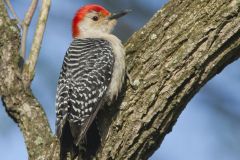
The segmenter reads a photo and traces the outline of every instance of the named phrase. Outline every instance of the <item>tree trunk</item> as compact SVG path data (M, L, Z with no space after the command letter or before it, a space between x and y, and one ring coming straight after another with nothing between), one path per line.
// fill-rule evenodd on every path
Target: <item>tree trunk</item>
M27 148L29 157L30 160L38 160L48 159L45 157L58 157L58 150L57 139L53 135L50 128L48 121L43 109L37 100L32 93L30 88L25 88L24 85L25 82L22 75L22 69L23 68L19 67L22 60L19 53L20 43L20 31L15 20L10 20L7 14L4 3L0 0L0 66L0 95L6 110L10 117L17 123L21 130L23 134Z
M100 112L98 119L101 119L102 144L98 151L96 157L101 160L110 159L114 160L127 159L148 159L152 154L160 145L166 134L170 132L178 117L187 104L203 85L230 63L239 58L240 38L240 3L236 0L205 0L201 1L183 0L171 0L160 11L156 13L150 21L130 38L126 44L127 58L128 69L134 84L134 89L128 85L120 98L121 103L115 105ZM19 126L24 135L27 146L30 159L58 159L59 146L55 138L51 132L46 117L42 108L36 99L32 94L30 88L23 88L23 82L20 70L18 66L19 60L18 52L19 48L19 32L15 23L9 20L1 0L0 1L0 35L0 58L0 94L5 104L6 110Z

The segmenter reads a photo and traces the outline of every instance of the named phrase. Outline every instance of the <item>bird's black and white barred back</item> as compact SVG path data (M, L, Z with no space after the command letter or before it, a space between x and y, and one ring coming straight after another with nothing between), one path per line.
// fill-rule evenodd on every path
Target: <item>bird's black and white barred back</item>
M69 124L71 133L73 137L73 142L76 146L85 135L88 128L92 121L95 117L97 112L106 99L105 100L105 95L110 84L113 71L114 63L114 55L110 43L106 40L98 38L86 38L84 39L74 39L65 56L64 61L60 75L58 83L56 99L57 116L56 125L56 133L60 140L64 130L64 126Z

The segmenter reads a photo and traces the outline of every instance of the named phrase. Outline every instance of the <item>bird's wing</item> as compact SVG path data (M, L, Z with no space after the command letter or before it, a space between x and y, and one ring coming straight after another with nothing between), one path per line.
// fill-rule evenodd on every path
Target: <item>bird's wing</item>
M114 60L113 52L110 44L108 41L101 39L75 39L68 50L66 55L64 59L64 63L61 71L58 85L56 102L57 108L57 119L56 123L57 133L58 137L61 137L63 127L66 121L68 121L70 126L71 132L74 139L74 143L77 144L80 142L85 135L88 128L91 124L103 102L103 100L111 80L113 70Z

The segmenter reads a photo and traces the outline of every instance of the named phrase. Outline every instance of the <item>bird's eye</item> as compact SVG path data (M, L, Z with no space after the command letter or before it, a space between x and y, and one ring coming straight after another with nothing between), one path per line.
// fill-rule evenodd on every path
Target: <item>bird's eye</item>
M96 16L95 16L91 19L94 21L98 21L99 18Z

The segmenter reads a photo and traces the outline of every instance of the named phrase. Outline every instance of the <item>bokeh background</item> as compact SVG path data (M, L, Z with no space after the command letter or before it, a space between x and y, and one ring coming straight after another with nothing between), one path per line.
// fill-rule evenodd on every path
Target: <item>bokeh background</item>
M200 91L191 101L181 115L171 133L166 136L161 146L149 160L240 160L240 74L239 70L240 66L240 61L238 60L226 68L203 87ZM51 9L42 46L41 51L36 70L36 75L32 85L33 93L44 107L53 131L55 130L55 97L57 81L64 55L71 41L71 20L76 10L81 6L88 3L97 3L102 5L111 11L116 11L127 8L134 10L131 14L121 19L114 33L121 38L125 43L129 36L145 24L157 10L161 8L168 0L153 0L149 1L143 0L123 0L119 1L105 0L98 1L84 0L52 0ZM8 116L1 104L0 105L0 160L27 160L27 152L22 135L18 127ZM22 20L31 0L11 0L12 3L18 15ZM31 25L27 43L27 51L29 51L36 24L37 14L36 14ZM37 10L39 12L39 5Z

